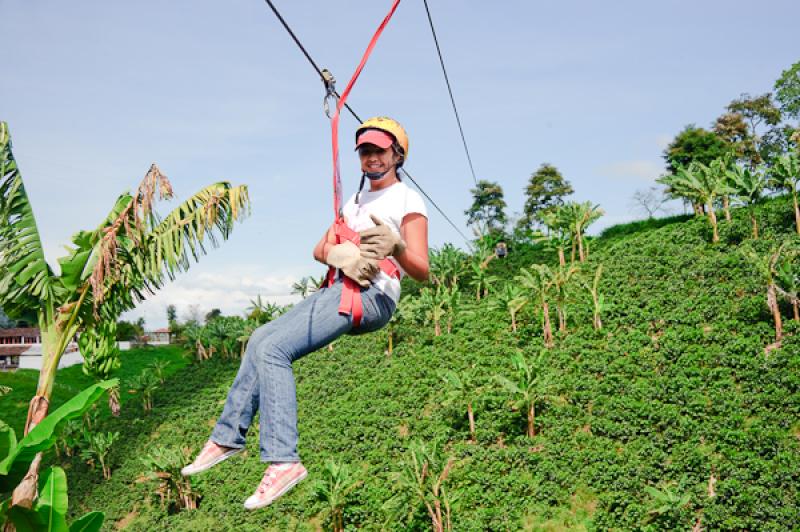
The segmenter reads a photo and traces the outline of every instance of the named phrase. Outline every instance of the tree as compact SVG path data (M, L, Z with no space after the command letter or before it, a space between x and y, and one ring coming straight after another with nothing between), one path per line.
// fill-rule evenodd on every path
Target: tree
M720 173L701 163L693 162L686 168L679 168L675 175L663 176L658 181L670 186L674 194L680 194L690 198L694 202L698 202L706 207L709 221L712 227L712 242L717 243L719 239L716 214L714 208L715 201L720 195L731 193L724 174Z
M138 324L122 320L117 323L116 338L119 341L134 341L140 336L144 334L143 330Z
M167 314L167 320L170 324L176 321L177 321L177 311L175 305L171 304L169 305L168 305L166 310Z
M392 486L395 493L382 507L389 515L387 524L397 525L405 516L407 521L405 529L409 529L410 522L420 505L425 506L434 532L452 531L451 508L452 499L445 483L456 463L455 457L451 456L443 464L435 443L430 447L418 442L412 442L405 458L401 463L401 470L392 474Z
M780 138L773 135L766 135L759 130L762 125L773 127L778 125L781 121L781 111L774 105L770 92L762 95L753 97L748 94L742 94L739 99L734 100L726 107L730 113L738 113L747 124L749 129L746 141L745 155L749 160L752 167L769 159L769 155L776 151L771 144Z
M787 255L783 255L789 242L785 241L762 255L750 249L742 250L743 255L757 271L766 285L766 303L772 315L775 329L775 342L765 347L765 357L772 350L781 346L783 337L782 318L778 301L777 281L779 276L778 265L782 260L786 260L789 254L796 256L797 250L792 248Z
M559 205L539 213L539 219L546 230L546 234L535 238L534 242L544 242L547 247L555 248L558 254L559 262L562 266L566 264L564 249L572 243L572 236L570 224L566 216L566 211L563 205Z
M544 342L546 347L553 347L553 341L552 329L550 320L548 299L551 294L553 282L553 272L547 265L541 264L535 264L528 268L522 268L519 275L516 278L520 285L532 292L528 297L532 300L538 301L540 307L542 311L542 322Z
M330 519L333 532L344 532L344 507L351 492L363 483L359 476L359 470L347 464L342 464L328 460L322 472L322 478L314 483L313 488L316 498L326 503L328 515Z
M716 119L713 129L713 131L729 145L738 160L752 160L757 154L751 133L743 115L738 112L727 112Z
M648 219L652 219L656 213L658 213L669 199L664 193L655 186L652 186L646 189L639 189L635 191L632 197L631 202L633 206L641 210L647 215Z
M702 128L698 128L692 124L686 126L665 149L663 156L666 162L668 173L673 174L680 168L684 168L693 162L701 163L706 165L731 150L730 146L719 136Z
M759 236L758 223L755 214L755 206L761 201L764 190L767 184L766 178L762 168L758 167L752 171L749 166L735 165L727 171L728 182L733 191L731 195L734 201L745 206L749 214L751 221L753 238L758 240Z
M795 119L800 120L800 60L782 72L781 76L776 82L774 87L775 91L775 98L780 105L781 111L787 116Z
M457 248L450 243L446 243L441 249L432 249L429 254L430 270L431 280L434 285L445 287L450 287L457 286L459 278L465 266L468 256L465 252Z
M490 303L490 308L498 308L508 312L511 320L511 327L513 332L517 333L517 326L516 317L518 313L528 301L520 287L511 283L506 283L502 289L496 292Z
M482 296L484 297L488 296L491 285L498 281L497 277L488 274L487 268L483 267L481 263L474 262L470 264L473 274L469 282L470 286L476 289L476 300L480 300Z
M789 192L792 198L796 224L796 231L800 235L800 208L798 205L797 186L800 181L800 155L790 154L786 154L778 159L770 170L770 183L774 186L784 188Z
M102 322L116 322L122 312L133 309L137 302L160 287L164 282L190 267L190 257L197 259L203 254L206 238L216 245L219 237L227 239L235 221L244 215L248 202L246 187L233 187L225 182L213 184L190 197L162 219L153 211L157 196L163 199L172 195L172 186L156 165L152 165L134 194L126 193L118 198L111 212L94 231L79 231L73 238L69 255L60 259L61 275L56 275L45 259L35 217L13 154L7 124L0 121L0 304L11 317L33 313L37 315L42 342L42 364L36 393L30 403L25 435L47 415L57 368L64 350L79 330L95 331ZM30 472L14 492L11 505L32 506L37 487L38 462L33 462Z
M208 324L213 321L222 316L221 310L218 308L213 308L212 310L205 315L205 323Z
M445 406L455 403L466 405L470 434L470 439L472 443L476 443L474 412L473 407L477 388L474 384L471 376L467 372L457 373L452 370L444 370L440 372L440 377L445 385L445 396L442 403Z
M525 189L525 203L522 216L518 224L530 229L534 221L538 220L541 213L564 203L564 198L574 192L572 186L562 175L555 166L544 162L530 177L528 184Z
M524 408L527 415L527 436L533 439L536 435L536 404L546 400L550 400L555 397L550 393L553 388L553 382L544 372L544 358L542 353L530 364L521 352L515 352L510 355L515 374L514 381L498 374L494 378L513 398L513 404L515 408Z
M467 225L480 224L484 224L489 232L498 232L502 231L507 221L505 211L506 205L502 188L498 183L485 180L479 180L476 187L470 190L473 196L473 203L471 207L463 212L468 216Z
M442 286L438 286L434 289L426 287L421 290L419 296L419 300L420 306L425 315L426 319L434 324L434 332L437 337L441 335L441 319L445 316L446 296L446 292L448 288Z
M304 300L308 295L314 291L314 280L312 277L308 277L304 276L297 282L293 283L292 288L292 294L296 294L301 296Z
M581 281L582 286L588 291L591 296L593 305L593 326L596 331L602 329L601 313L604 307L604 299L603 295L599 293L599 284L603 269L603 265L599 264L592 279L591 283L585 280Z
M563 224L568 228L572 235L573 248L572 249L572 261L574 261L576 245L577 243L578 257L581 262L585 261L588 256L588 249L585 249L584 242L584 234L587 228L606 213L598 206L588 201L583 203L570 202L561 207Z
M578 267L573 264L567 266L560 266L553 270L552 281L551 280L552 291L556 304L560 332L566 332L567 328L566 310L566 306L569 301L572 294L573 284L573 279L578 272Z

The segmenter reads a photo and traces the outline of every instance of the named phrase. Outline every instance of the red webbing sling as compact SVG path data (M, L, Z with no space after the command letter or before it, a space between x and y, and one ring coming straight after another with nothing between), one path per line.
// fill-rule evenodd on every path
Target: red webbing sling
M342 213L342 189L339 165L338 128L340 113L345 104L350 92L366 63L381 34L393 15L401 0L395 0L389 12L383 20L373 36L358 66L338 101L331 120L333 161L334 211L335 215L334 228L337 245L348 240L357 245L361 244L359 234L348 227L344 221ZM344 275L344 284L338 312L347 315L352 314L354 326L359 326L363 314L360 287L357 283ZM380 263L381 270L391 276L399 278L400 272L393 262L388 259L383 259ZM329 287L335 280L335 268L331 267L328 273L328 283Z

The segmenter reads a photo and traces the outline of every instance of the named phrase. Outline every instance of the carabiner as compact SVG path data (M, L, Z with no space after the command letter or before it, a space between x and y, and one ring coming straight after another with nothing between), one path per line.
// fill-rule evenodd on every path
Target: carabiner
M323 102L323 106L325 114L330 119L332 118L329 103L329 99L333 98L335 105L338 105L338 96L336 95L335 84L336 82L334 77L331 72L326 69L322 69L322 80L325 85L326 93Z

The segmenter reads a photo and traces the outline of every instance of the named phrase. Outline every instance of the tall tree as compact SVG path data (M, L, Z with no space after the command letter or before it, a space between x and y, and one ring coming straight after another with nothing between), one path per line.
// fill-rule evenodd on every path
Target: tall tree
M532 224L539 219L539 214L555 206L562 205L565 197L575 192L570 183L563 176L556 167L548 163L543 163L530 177L528 184L525 189L525 203L522 216L517 224L526 228L531 228Z
M498 183L485 180L479 180L476 188L470 189L473 196L473 202L470 208L464 211L468 218L467 222L469 225L478 224L483 224L489 232L495 232L502 231L507 221L507 217L505 213L506 204L502 188Z
M177 313L176 306L173 304L169 304L171 305L168 305L166 310L167 314L167 319L168 323L172 324L173 322L177 321Z
M688 167L689 163L696 162L707 165L730 150L728 143L717 134L695 126L693 123L685 127L666 148L663 154L669 173L674 174L681 167Z
M774 87L775 91L775 98L779 104L781 110L785 116L800 120L800 60L782 73L780 77L776 82Z
M739 99L734 100L727 106L728 112L740 114L748 127L748 139L746 144L747 148L745 155L749 161L751 168L755 168L756 165L770 159L775 153L780 151L779 147L774 146L775 142L780 144L783 135L770 131L781 122L781 112L773 103L771 94L767 93L759 96L752 96L748 94L742 94ZM762 128L767 125L767 129Z
M156 165L152 165L136 192L121 194L110 213L95 230L77 232L68 255L59 260L61 273L57 276L45 259L36 220L11 148L11 141L6 122L0 122L0 302L11 317L32 312L37 316L42 342L42 363L36 394L30 402L25 435L47 415L58 365L67 345L79 331L110 334L115 327L100 327L103 323L116 322L121 313L131 309L148 293L152 293L179 272L184 271L204 252L203 244L210 240L213 245L228 237L235 221L245 214L248 200L246 187L234 187L224 181L205 188L189 198L161 220L154 212L155 200L172 196L172 186ZM39 461L34 461L28 474L14 492L12 504L30 508L36 493Z

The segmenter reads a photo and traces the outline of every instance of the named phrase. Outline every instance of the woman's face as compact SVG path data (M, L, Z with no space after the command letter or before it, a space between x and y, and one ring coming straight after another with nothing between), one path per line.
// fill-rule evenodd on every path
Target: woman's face
M361 165L361 171L371 173L379 173L386 172L394 167L400 161L400 157L390 148L385 149L372 144L364 144L358 148Z

